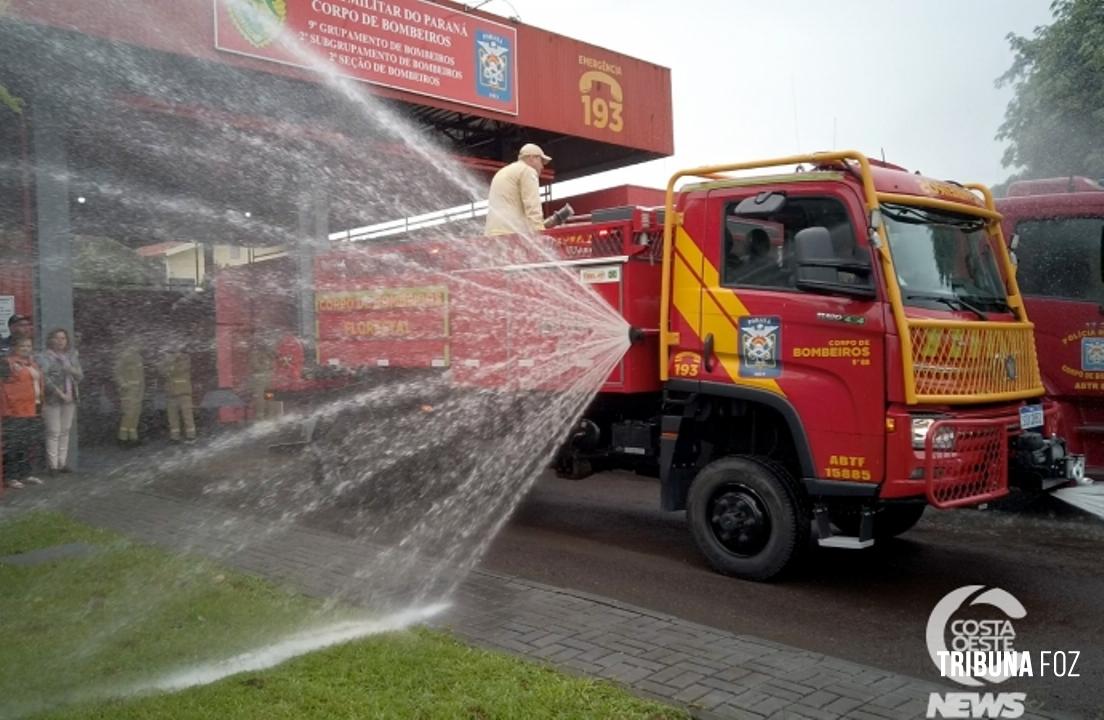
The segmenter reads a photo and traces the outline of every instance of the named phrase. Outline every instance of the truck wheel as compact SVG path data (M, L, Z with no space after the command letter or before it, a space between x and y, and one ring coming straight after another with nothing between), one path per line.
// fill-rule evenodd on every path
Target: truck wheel
M568 451L562 453L553 464L553 468L557 477L565 479L580 480L585 478L593 474L593 465L589 460L580 457L574 453Z
M809 543L810 521L802 506L801 497L785 469L766 460L745 456L731 456L714 461L700 471L691 485L687 505L687 517L695 542L712 567L721 573L751 580L766 580L783 571Z
M873 533L875 539L888 539L899 535L909 530L920 520L926 507L925 503L908 503L910 504L886 505L877 510L874 517ZM860 509L856 506L830 508L829 515L832 522L843 535L858 536L861 522Z

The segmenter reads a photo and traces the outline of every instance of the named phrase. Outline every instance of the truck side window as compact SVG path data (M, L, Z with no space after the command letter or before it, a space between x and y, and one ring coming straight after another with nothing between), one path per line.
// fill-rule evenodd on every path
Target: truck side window
M1042 220L1021 221L1015 228L1020 240L1016 252L1018 261L1017 280L1022 294L1029 295L1104 303L1104 273L1101 256L1104 249L1104 218L1050 218Z
M786 289L795 289L793 238L800 231L808 227L823 226L830 231L834 251L837 257L848 259L855 257L858 250L853 227L844 204L835 198L817 197L790 197L783 208L778 212L764 217L748 217L737 215L734 211L742 197L726 204L723 227L723 241L722 284L726 286L743 286Z

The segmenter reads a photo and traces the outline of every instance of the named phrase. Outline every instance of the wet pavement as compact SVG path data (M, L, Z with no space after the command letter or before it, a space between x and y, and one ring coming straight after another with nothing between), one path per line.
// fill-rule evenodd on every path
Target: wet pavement
M1104 583L1097 568L1104 524L1045 504L1025 513L961 511L929 514L906 536L863 552L811 549L805 562L782 581L769 584L743 582L712 573L694 549L681 514L659 512L656 481L627 474L604 474L576 482L545 475L492 545L479 570L459 587L453 609L439 623L473 642L552 663L563 669L613 679L640 693L688 706L698 717L923 718L928 692L956 690L940 679L925 650L924 627L932 607L948 591L966 584L996 585L1019 597L1029 614L1016 623L1018 649L1080 650L1079 679L1011 680L999 690L1028 692L1029 717L1101 717L1099 678L1104 631L1096 608ZM275 526L270 513L295 496L255 503L247 484L237 493L207 494L202 488L231 479L198 463L143 485L104 479L104 471L145 451L99 456L98 468L0 499L0 518L39 505L61 506L79 518L175 549L186 538L190 547L245 570L291 581L308 593L358 602L357 569L366 548L356 526L364 522L363 505L345 500ZM197 508L211 531L195 536Z
M544 477L491 547L482 567L554 585L603 595L735 633L748 634L931 681L941 680L924 643L927 619L938 599L957 587L974 584L1001 587L1021 600L1028 615L1015 623L1017 650L1079 650L1079 678L1009 679L999 691L1024 691L1031 702L1080 717L1104 717L1104 689L1099 682L1104 665L1104 521L1073 511L1051 499L1008 510L928 511L915 529L865 551L812 548L803 565L778 582L763 584L723 577L711 571L693 545L682 513L659 512L657 482L627 473L609 473L578 481Z

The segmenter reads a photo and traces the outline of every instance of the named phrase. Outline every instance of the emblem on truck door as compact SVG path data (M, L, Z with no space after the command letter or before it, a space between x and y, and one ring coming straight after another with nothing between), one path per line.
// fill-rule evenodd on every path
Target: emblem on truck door
M1085 371L1094 372L1099 372L1104 371L1104 338L1094 337L1084 337L1081 341L1081 369Z
M780 351L781 341L781 324L779 316L753 316L739 318L740 356L739 373L740 377L771 378L779 377L781 373Z

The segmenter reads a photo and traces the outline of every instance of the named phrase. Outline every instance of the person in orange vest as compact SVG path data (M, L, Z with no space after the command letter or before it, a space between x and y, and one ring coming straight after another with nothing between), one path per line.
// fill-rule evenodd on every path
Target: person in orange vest
M17 314L11 316L8 320L8 336L0 339L0 357L5 357L11 354L15 343L20 339L25 338L31 338L33 341L33 324L30 316ZM0 368L0 378L6 371L6 365Z
M2 360L6 366L6 376L0 384L0 405L2 409L3 441L3 474L5 485L10 488L21 489L25 483L39 485L43 482L34 475L32 463L43 445L43 434L40 422L41 408L45 393L43 375L33 357L33 342L28 336L14 341L11 354Z

